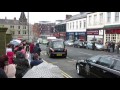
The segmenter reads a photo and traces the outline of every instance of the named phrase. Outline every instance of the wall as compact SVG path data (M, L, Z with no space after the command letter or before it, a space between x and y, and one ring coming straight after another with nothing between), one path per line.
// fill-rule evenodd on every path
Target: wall
M117 22L115 22L115 12L111 12L111 22L109 23L107 23L107 12L105 12L105 25L116 25L120 24L120 11L119 14L119 21Z
M93 28L103 28L105 23L105 12L97 12L89 14L87 16L87 29L91 28L95 29ZM103 23L100 23L100 13L103 13ZM94 24L94 15L97 15L96 24ZM89 16L91 16L92 17L90 23L91 21L91 25L89 25Z
M0 26L0 44L1 42L0 47L0 56L6 53L6 34L7 28L1 28Z
M83 28L83 21L85 20L86 22L86 18L84 18L80 19L71 21L68 21L66 24L66 32L86 32L86 28ZM76 27L76 21L78 21L78 30ZM72 28L70 30L70 22L72 26L71 25ZM81 29L80 26L80 20L81 22ZM73 21L74 23L74 29L73 26ZM69 25L68 26L68 24L69 24Z

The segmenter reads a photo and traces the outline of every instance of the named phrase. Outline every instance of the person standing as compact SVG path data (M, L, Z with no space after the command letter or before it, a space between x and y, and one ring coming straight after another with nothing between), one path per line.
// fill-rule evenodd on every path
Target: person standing
M33 66L36 66L42 63L43 62L41 58L40 59L37 53L35 53L33 57L34 58L33 61L30 62L31 69Z
M40 49L38 42L34 48L34 51L33 49L34 54L37 53L38 55L39 56L40 56L41 48Z
M29 52L30 47L28 42L26 45L26 52Z
M120 42L120 40L117 44L117 54L119 54Z
M24 75L29 69L30 68L28 60L26 59L24 54L22 52L18 51L16 54L16 58L15 58L14 62L17 66L16 67L16 76L15 74L16 78L22 78Z
M32 61L33 55L34 51L33 53L34 46L34 43L33 41L30 45L30 49L31 59Z
M92 45L92 49L95 50L95 42L93 42Z

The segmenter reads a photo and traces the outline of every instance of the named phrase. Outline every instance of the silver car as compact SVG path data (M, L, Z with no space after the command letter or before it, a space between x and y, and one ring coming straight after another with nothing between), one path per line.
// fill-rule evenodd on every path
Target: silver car
M66 42L65 40L65 45L68 46L73 46L74 43L72 42L74 41L68 40Z

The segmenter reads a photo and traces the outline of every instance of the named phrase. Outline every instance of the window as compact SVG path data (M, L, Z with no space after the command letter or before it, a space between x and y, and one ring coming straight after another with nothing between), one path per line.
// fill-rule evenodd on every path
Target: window
M81 21L79 22L80 24L80 29L81 27Z
M97 22L96 18L97 20L97 15L94 15L94 25L98 24L97 23L96 20Z
M93 17L89 16L89 25L91 25L91 18Z
M20 26L18 26L18 29L20 29Z
M26 29L26 26L23 26L23 29Z
M84 19L83 24L84 22L84 29L86 26L86 21Z
M113 69L120 71L120 61L117 61L117 62L114 67Z
M99 62L99 64L106 67L110 67L114 62L114 60L110 58L102 57Z
M76 21L76 29L78 29L78 21Z
M115 12L115 22L118 22L119 20L119 12Z
M103 22L103 13L100 13L100 24L104 23Z
M18 34L20 34L20 31L18 31Z
M98 61L100 57L101 56L94 56L90 58L89 57L89 62L96 63L96 61Z
M111 12L107 12L107 21L109 24L111 17Z
M10 28L14 28L14 26L10 26Z
M74 21L73 23L73 30L74 28Z
M70 24L70 30L71 28L71 22Z

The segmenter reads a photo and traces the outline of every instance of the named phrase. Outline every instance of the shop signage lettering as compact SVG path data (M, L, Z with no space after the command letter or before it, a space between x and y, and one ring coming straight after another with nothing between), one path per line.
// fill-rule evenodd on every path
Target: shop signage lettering
M99 35L99 30L95 30L93 31L87 31L87 35Z

